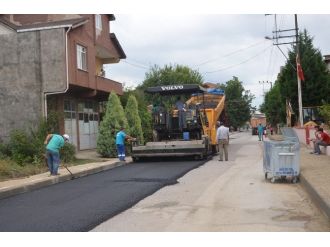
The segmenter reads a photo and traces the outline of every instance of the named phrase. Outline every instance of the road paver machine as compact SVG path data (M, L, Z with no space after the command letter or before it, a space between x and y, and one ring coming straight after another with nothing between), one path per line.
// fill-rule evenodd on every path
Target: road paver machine
M137 145L137 142L133 142L131 155L134 161L138 160L145 157L169 157L192 156L198 159L206 158L209 154L217 152L216 133L216 123L219 118L222 111L223 111L225 98L223 90L215 89L208 89L196 84L184 84L182 85L170 85L146 88L145 92L152 95L155 103L150 107L152 112L153 130L153 142L148 142L144 145ZM175 102L178 98L185 99L184 110L181 112L175 108ZM179 124L179 117L183 118L182 125Z

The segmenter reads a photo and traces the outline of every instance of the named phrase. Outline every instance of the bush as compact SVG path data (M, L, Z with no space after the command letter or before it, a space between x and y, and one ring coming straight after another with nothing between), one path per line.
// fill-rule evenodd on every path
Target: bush
M121 104L119 97L113 92L110 93L108 100L105 115L101 123L100 124L99 133L97 141L97 152L103 156L101 157L116 157L117 155L116 146L115 142L116 134L120 129L122 125L127 131L128 125L124 110Z
M8 144L0 143L0 158L4 158L8 157L19 165L24 166L28 164L41 164L44 162L45 148L44 141L48 133L57 133L54 128L58 128L57 124L59 118L57 113L50 113L47 120L41 119L38 125L30 127L29 132L21 130L16 130L12 131L10 135L10 139ZM63 154L64 160L68 160L70 161L74 159L75 149L73 145L68 144L64 146Z
M143 133L142 128L141 121L138 110L138 103L134 95L130 95L127 102L125 110L126 116L128 123L129 127L129 131L133 137L137 138L139 144L144 144Z
M71 162L75 160L75 146L69 143L65 143L65 144L61 150L60 149L60 153L61 161L65 163Z
M5 143L0 143L0 159L3 159L10 156L11 155L9 145Z
M330 104L326 104L324 101L323 104L320 108L320 113L323 117L326 123L326 124L330 125Z
M11 159L15 161L18 164L22 166L26 163L31 163L33 160L33 156L35 152L31 139L24 131L20 130L15 130L11 132L10 136L9 147L11 155Z

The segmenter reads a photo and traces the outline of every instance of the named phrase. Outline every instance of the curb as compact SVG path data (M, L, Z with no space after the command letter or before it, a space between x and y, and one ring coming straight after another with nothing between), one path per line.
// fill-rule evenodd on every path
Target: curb
M327 204L320 195L313 187L303 175L301 172L299 179L300 178L301 185L304 187L308 194L311 198L314 203L327 217L330 221L330 205Z
M71 175L72 174L67 174L61 175L57 177L47 177L40 179L40 181L33 182L11 187L8 187L8 189L4 189L0 191L0 199L2 199L19 194L32 191L40 188L52 185L63 182L82 177L94 174L100 172L112 169L116 167L124 165L129 163L125 163L118 161L113 163L104 165L97 167L76 172L72 172L73 174L73 179Z

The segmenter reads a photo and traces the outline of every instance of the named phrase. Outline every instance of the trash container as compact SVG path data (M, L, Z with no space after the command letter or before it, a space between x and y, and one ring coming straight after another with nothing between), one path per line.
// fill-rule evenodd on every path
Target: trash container
M273 184L276 180L276 179L291 178L292 183L296 183L298 181L300 172L300 146L298 137L295 134L293 130L285 133L286 129L283 133L284 140L280 141L268 140L264 141L263 164L263 168L265 176L265 179L270 178Z

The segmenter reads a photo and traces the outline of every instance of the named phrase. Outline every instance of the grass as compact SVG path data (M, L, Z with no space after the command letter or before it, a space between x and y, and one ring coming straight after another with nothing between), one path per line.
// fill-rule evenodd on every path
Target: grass
M12 161L8 159L0 159L0 182L8 180L13 179L21 178L46 172L48 171L48 167L47 167L46 163L38 164L27 164L23 166L21 166ZM71 162L66 164L67 166L71 166L87 164L87 163L98 162L97 160L89 159L75 159L75 160Z

